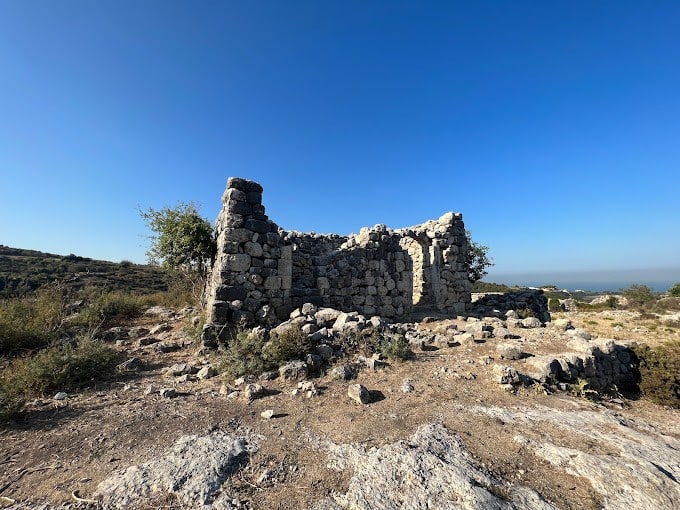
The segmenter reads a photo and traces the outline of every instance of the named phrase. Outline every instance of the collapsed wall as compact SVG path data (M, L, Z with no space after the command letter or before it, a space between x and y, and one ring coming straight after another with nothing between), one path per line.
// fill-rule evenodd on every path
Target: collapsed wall
M447 213L437 220L412 227L394 230L382 225L363 229L356 235L345 236L283 231L267 217L262 201L262 186L256 182L230 177L222 199L223 206L216 223L217 253L206 288L207 323L203 335L205 345L215 345L227 325L249 326L257 324L272 325L288 318L291 311L307 302L320 306L392 318L407 316L416 309L433 309L455 315L464 313L471 300L466 258L467 247L462 214Z

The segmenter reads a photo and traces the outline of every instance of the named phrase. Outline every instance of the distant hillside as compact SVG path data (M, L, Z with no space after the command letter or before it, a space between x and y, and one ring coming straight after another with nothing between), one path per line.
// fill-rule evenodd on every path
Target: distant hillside
M81 257L72 254L65 256L9 247L0 244L0 298L22 296L33 292L42 286L57 281L61 282L76 291L86 288L99 288L111 290L125 290L142 294L168 290L168 275L157 266L139 265L128 262L117 263Z

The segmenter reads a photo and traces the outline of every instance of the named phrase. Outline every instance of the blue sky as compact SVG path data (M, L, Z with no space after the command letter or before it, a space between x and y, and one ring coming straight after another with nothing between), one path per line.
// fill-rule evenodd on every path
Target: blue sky
M194 201L211 221L216 217L227 177L241 176L262 182L267 212L282 228L346 234L380 222L397 228L433 219L450 210L461 212L476 241L489 245L497 273L680 267L680 2L573 2L233 1L103 0L0 0L0 244L112 260L144 261L148 232L136 209Z

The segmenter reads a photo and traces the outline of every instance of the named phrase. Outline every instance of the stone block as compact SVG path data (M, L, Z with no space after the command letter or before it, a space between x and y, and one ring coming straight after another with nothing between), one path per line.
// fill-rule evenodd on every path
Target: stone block
M225 268L231 271L242 272L248 271L250 267L251 263L251 259L250 255L246 254L230 254L226 256L225 264Z
M354 401L360 404L367 404L371 402L371 397L370 393L366 387L360 384L353 384L348 387L348 397Z
M227 182L227 189L236 189L246 193L251 192L257 192L262 193L263 189L259 183L245 179L236 177L230 177Z
M258 243L253 242L249 241L244 244L244 252L249 255L253 257L262 257L263 253L262 246Z
M279 375L283 380L290 381L301 381L306 379L308 374L308 367L306 363L300 360L294 360L287 363L279 368Z
M266 221L254 219L251 218L246 220L244 226L249 230L259 233L265 233L270 231L270 224Z
M262 198L262 191L251 191L246 194L246 201L250 204L261 204Z
M268 276L264 281L264 288L268 290L276 290L281 288L282 284L282 278L278 276Z
M227 209L232 213L244 216L252 214L252 207L249 203L235 200L230 200L227 205Z
M227 301L242 300L246 298L246 291L243 287L239 286L221 286L217 289L216 294L217 298L222 301Z
M223 202L234 201L246 201L247 196L245 192L233 188L231 189L227 189L224 194L222 198Z

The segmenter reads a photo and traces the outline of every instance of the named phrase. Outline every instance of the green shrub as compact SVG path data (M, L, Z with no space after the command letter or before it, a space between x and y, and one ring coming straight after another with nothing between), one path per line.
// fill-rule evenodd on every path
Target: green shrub
M57 286L48 286L39 290L35 296L8 300L0 301L0 354L12 354L45 346L55 339L64 316L64 309L66 300L63 290Z
M671 288L669 292L671 297L680 297L680 282L678 282Z
M178 309L187 306L200 306L201 300L205 286L206 281L204 276L197 272L169 271L169 282L167 290L145 296L149 304L163 306Z
M631 306L640 306L655 301L657 297L650 287L643 285L635 284L622 291L623 296L627 298Z
M76 346L67 345L45 349L36 355L12 360L2 372L0 379L0 417L6 420L16 415L27 398L60 391L71 391L108 378L114 374L115 367L123 358L121 354L105 345L86 337L81 339Z
M405 360L411 356L410 346L408 341L404 335L392 333L386 333L380 342L379 347L379 351L381 355L390 359Z
M535 313L531 308L525 307L526 308L521 308L516 310L517 317L521 319L529 318L531 317L535 317Z
M17 390L12 386L5 383L4 379L0 379L0 422L4 422L15 417L20 414L22 408L25 402L25 400Z
M237 377L248 374L258 374L269 368L269 364L262 358L262 350L264 345L264 341L260 336L248 331L239 331L230 340L224 356L218 365L218 371L230 377Z
M294 359L301 359L312 350L312 345L307 336L300 328L292 325L265 344L262 351L262 355L263 359L273 365L277 366L287 361Z
M20 382L25 391L33 395L65 390L74 390L95 381L107 378L112 374L116 365L122 361L122 355L108 346L85 337L74 347L70 345L49 348L32 357L15 360L10 371L14 371L14 379Z
M652 348L644 344L631 347L637 359L640 378L640 390L646 398L658 404L680 408L680 342L677 341Z
M109 291L94 297L86 308L82 310L78 318L75 323L79 325L85 326L91 331L96 331L102 328L122 323L131 320L140 316L144 309L152 302L148 296L141 296L120 291Z
M551 297L548 301L548 307L550 312L559 312L564 310L563 306L560 302L558 298Z
M580 398L584 398L590 400L597 401L601 398L599 393L591 388L590 384L587 380L579 378L576 383L571 386L571 393L575 396Z

